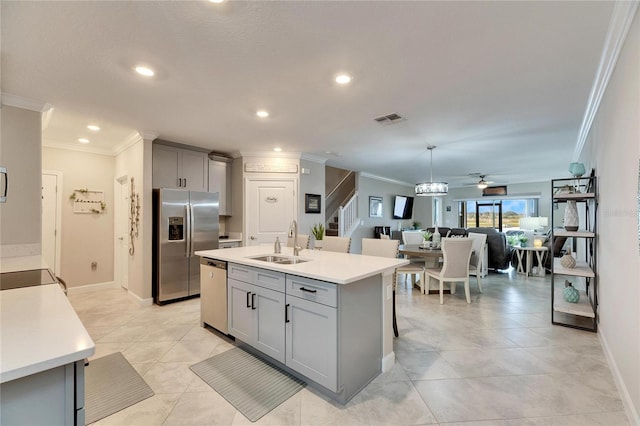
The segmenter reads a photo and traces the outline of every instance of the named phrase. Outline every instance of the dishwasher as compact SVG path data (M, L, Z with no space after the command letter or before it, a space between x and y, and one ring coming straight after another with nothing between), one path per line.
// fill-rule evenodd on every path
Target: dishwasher
M202 326L208 325L225 334L228 333L227 302L227 263L223 261L201 258L200 265L200 278L201 320Z

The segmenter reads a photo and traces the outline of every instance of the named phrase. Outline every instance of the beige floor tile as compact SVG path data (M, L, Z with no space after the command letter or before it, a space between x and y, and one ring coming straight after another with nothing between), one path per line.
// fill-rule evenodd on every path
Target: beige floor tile
M96 426L122 426L126 425L145 426L152 426L161 425L167 417L181 395L178 393L174 394L157 394L136 404L92 424Z
M189 368L189 364L185 363L155 363L151 368L150 367L142 377L152 389L156 393L160 394L165 393L183 393L197 376Z
M460 288L440 306L438 295L422 295L418 290L399 284L396 302L400 337L393 339L396 363L389 372L378 376L346 405L341 405L310 387L305 388L256 423L270 425L386 425L447 423L468 426L575 426L628 425L620 399L596 333L592 333L550 325L550 279L527 279L512 273L492 273L483 280L483 294L471 283L472 303L467 304ZM164 305L140 306L122 289L109 289L91 293L71 294L69 299L96 342L96 355L91 359L121 351L157 394L153 397L103 420L100 424L139 425L251 424L245 418L190 370L188 366L234 347L234 342L221 334L201 327L199 298Z
M177 342L173 341L162 341L158 342L154 341L149 341L147 342L137 342L131 343L129 347L123 352L124 355L130 363L144 363L157 361L163 357Z
M227 425L231 424L236 413L236 409L217 393L213 391L203 392L183 393L175 405L173 409L162 426L192 425L194 426Z

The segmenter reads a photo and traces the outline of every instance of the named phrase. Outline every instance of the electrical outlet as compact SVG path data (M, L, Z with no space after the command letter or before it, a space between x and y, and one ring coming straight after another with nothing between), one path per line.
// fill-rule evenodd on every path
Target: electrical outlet
M97 261L93 261L92 263L91 261L91 268L92 270L96 270L97 268Z

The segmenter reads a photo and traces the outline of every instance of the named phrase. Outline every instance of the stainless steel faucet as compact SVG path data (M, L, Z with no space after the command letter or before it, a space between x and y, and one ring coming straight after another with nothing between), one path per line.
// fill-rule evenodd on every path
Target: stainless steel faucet
M288 237L292 237L294 238L293 243L293 252L294 256L298 256L302 248L298 245L298 240L297 242L298 234L298 228L296 220L292 220L289 230L288 235Z

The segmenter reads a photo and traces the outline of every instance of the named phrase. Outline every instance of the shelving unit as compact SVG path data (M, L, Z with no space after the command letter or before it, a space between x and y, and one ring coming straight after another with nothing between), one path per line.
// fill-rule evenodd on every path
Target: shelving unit
M591 177L552 179L551 184L552 202L551 223L556 224L554 216L558 215L558 206L574 200L580 213L580 228L576 231L568 231L562 228L552 228L551 238L553 247L556 238L566 237L569 241L574 252L578 255L575 268L566 268L562 266L559 257L551 263L551 276L552 324L596 332L597 328L598 302L598 289L596 264L597 240L597 228L596 224L597 212L597 179L592 173ZM570 281L580 292L580 301L576 303L565 302L563 295L565 280ZM566 192L568 188L572 188L573 192Z

